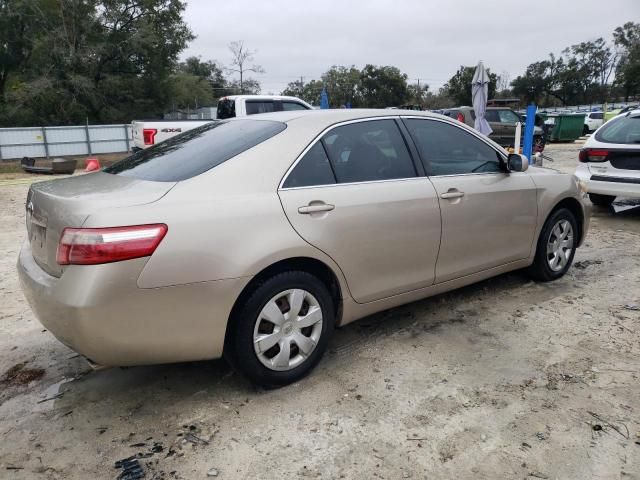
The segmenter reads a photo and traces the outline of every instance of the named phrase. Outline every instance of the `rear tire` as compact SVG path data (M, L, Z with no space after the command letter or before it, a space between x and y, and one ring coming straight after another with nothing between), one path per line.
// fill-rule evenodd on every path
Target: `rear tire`
M568 270L572 264L578 242L578 231L576 218L572 212L564 207L553 212L546 221L539 236L534 261L528 270L528 274L536 280L546 282L555 280L563 276Z
M586 125L585 124L583 128L583 132L582 136L586 136L590 131L588 126Z
M237 308L230 321L225 347L225 356L233 367L252 382L266 388L274 388L286 385L301 379L315 367L323 355L334 328L335 316L334 302L326 286L315 276L303 271L287 271L273 276L258 285L242 305Z
M614 196L598 194L590 193L589 198L594 205L601 206L610 206L615 199L616 197Z

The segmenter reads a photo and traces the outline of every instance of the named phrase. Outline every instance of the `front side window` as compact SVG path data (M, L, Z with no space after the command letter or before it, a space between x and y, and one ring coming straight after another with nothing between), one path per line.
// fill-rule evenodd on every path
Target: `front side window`
M633 115L621 115L605 123L597 132L595 136L596 140L607 143L632 144L640 144L640 113Z
M327 156L321 142L317 141L313 146L296 165L286 179L282 188L289 188L315 186L334 184L336 181Z
M291 101L283 101L282 103L282 107L284 111L306 110L308 109L306 106L300 103Z
M514 123L519 122L521 121L517 114L514 112L510 110L499 110L498 113L500 120L501 123L516 124Z
M184 180L198 175L267 140L285 129L286 123L272 121L244 119L236 120L214 121L170 138L147 149L141 150L103 170L105 172L144 180L172 182Z
M273 101L246 101L246 114L248 115L274 112L275 109Z
M423 160L427 163L429 174L434 176L443 175L454 175L476 173L493 173L502 171L500 157L497 151L473 135L460 128L441 121L416 119L406 119L405 123Z
M324 136L322 140L329 156L338 183L346 183L406 178L416 177L415 168L401 133L394 120L372 120L345 125L334 128Z

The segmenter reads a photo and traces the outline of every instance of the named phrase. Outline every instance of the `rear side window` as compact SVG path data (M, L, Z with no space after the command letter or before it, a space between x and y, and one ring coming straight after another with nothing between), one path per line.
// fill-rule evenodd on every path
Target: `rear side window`
M619 116L605 123L597 132L595 136L596 140L607 143L632 144L640 144L640 115L637 114L633 116L629 115Z
M500 158L498 152L476 137L460 128L447 123L433 120L407 119L405 123L423 160L427 163L429 174L434 176L443 175L454 175L476 173L486 173L501 172Z
M141 150L117 163L104 169L105 172L144 180L172 182L184 180L198 175L257 145L283 131L286 127L285 123L273 121L242 119L238 120L214 121L171 138L145 150Z
M316 142L313 146L296 165L283 184L283 188L290 188L334 184L336 181L329 161L321 142Z
M285 111L305 110L309 109L306 106L297 102L289 101L282 101L282 109Z
M415 168L399 128L393 120L376 120L360 122L337 127L326 134L322 140L325 146L338 183L346 183L406 178L416 177Z
M235 100L229 99L222 99L218 102L217 109L217 119L223 119L232 118L236 116L235 109Z
M273 101L246 101L246 115L275 112L275 106Z
M601 112L597 112L595 113L591 113L590 116L591 119L603 119L603 113Z

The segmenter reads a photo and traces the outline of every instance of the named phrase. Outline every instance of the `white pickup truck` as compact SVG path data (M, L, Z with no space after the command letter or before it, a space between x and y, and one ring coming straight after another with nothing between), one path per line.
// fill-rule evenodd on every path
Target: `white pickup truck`
M217 119L223 119L277 111L306 110L314 108L310 105L297 97L265 95L236 95L221 98L218 103L217 110ZM213 120L158 120L144 121L132 120L133 145L133 151L147 148L183 132L187 131L212 121Z

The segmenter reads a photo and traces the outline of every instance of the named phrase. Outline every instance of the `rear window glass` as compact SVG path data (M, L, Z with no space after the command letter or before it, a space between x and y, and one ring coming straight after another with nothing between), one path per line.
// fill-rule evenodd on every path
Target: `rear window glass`
M223 99L218 102L217 109L217 119L223 119L232 118L236 116L235 109L235 100L227 99Z
M198 175L255 146L281 132L286 128L286 124L281 122L243 119L239 120L214 121L171 138L145 150L139 151L127 158L103 170L108 173L126 176L144 180L173 182L187 179Z
M632 144L640 144L640 115L625 115L613 119L604 124L597 132L595 136L596 140L607 143Z

